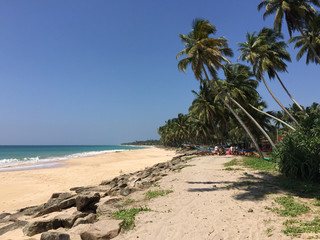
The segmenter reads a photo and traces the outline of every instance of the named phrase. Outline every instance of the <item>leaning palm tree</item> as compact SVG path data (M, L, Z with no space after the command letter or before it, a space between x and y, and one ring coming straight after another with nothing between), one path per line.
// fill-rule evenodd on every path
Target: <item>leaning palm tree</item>
M274 149L275 145L270 137L262 126L256 120L243 106L246 105L253 100L253 101L257 102L260 97L256 89L258 85L257 81L252 79L253 75L249 67L241 64L226 64L224 71L226 79L225 84L231 91L225 91L221 84L219 85L221 90L227 97L233 103L242 110L245 114L255 125L262 133L270 143ZM218 85L221 82L217 81Z
M181 55L186 55L186 57L178 62L178 66L179 70L186 71L186 69L190 64L196 78L197 79L205 79L212 90L216 94L223 103L231 112L252 140L258 152L261 159L263 159L263 155L256 140L248 128L243 122L239 116L226 101L209 79L207 72L206 67L210 70L212 77L217 80L216 70L223 68L223 62L231 63L225 56L233 56L232 50L228 46L227 41L224 37L216 38L210 38L209 35L214 34L216 30L215 26L211 25L207 20L196 19L193 23L193 30L187 35L179 34L180 37L185 46L183 50L178 53L177 60Z
M292 31L298 30L305 40L309 46L315 57L320 64L320 59L312 45L305 34L302 29L302 25L309 20L316 14L316 10L314 8L310 3L320 8L320 0L263 0L258 6L258 11L265 7L264 19L271 14L276 13L274 24L274 31L281 32L283 18L285 18L290 36L292 38Z
M296 57L298 61L301 59L304 54L306 54L306 64L309 64L309 62L319 63L316 59L317 56L320 56L320 13L313 18L311 20L307 21L303 28L303 30L305 37L301 36L297 36L293 37L289 40L289 43L295 43L294 48L300 48L299 52L297 53L297 57ZM313 48L316 52L316 56L313 51L310 47L309 42Z
M247 34L248 41L244 43L239 43L241 54L239 58L240 59L251 63L253 67L253 71L255 74L258 80L262 80L270 94L278 104L298 126L300 124L281 103L275 96L269 87L264 78L263 73L267 72L270 79L277 78L289 95L294 102L303 110L303 108L292 98L291 94L287 91L278 74L277 71L287 71L286 67L287 67L286 63L283 60L291 61L290 55L286 50L286 43L282 41L276 41L283 36L279 34L268 28L263 28L256 37L255 33L252 34Z

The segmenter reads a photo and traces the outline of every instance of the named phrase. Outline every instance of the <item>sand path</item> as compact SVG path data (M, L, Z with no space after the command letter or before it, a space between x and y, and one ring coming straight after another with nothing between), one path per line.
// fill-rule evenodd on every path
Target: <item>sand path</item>
M283 218L279 217L264 208L270 206L272 197L266 196L265 199L259 200L249 191L231 187L230 186L238 182L244 175L244 171L228 171L224 170L223 164L235 157L217 157L210 156L198 158L187 163L196 165L182 169L181 173L172 174L162 179L159 184L162 189L171 189L174 191L166 196L151 199L146 205L154 211L140 213L136 218L136 226L134 230L119 235L115 240L134 239L147 240L182 239L186 240L223 239L237 239L241 240L246 239L292 239L281 233ZM272 236L268 236L267 229L271 229Z

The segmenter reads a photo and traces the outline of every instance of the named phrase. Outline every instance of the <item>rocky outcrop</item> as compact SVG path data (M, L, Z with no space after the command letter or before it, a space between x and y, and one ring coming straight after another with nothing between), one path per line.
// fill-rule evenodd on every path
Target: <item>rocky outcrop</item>
M184 157L191 154L185 154L173 158L170 162L159 163L143 170L121 175L110 180L103 181L100 185L94 186L87 186L77 187L70 189L73 193L68 192L58 193L54 193L47 202L38 206L34 206L21 209L17 212L12 214L6 213L0 215L0 222L4 227L0 227L0 236L5 233L19 228L23 228L23 233L28 236L32 236L36 234L42 233L41 240L62 240L71 239L67 232L80 236L84 240L111 239L118 235L121 229L120 225L121 221L112 218L112 213L124 206L126 199L134 193L148 188L165 176L170 172L183 168L183 165L178 165L184 162ZM59 228L59 232L51 231Z

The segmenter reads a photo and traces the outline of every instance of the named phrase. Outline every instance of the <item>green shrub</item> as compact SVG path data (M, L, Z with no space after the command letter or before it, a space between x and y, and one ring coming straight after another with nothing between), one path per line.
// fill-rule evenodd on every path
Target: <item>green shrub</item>
M135 225L135 215L142 211L151 211L151 209L149 208L140 207L140 208L122 209L116 212L112 213L112 214L115 218L119 220L123 220L123 221L120 225L123 229L128 230L133 229Z
M309 116L304 118L301 122L301 126L296 129L295 131L291 131L283 140L281 144L277 147L273 153L273 157L279 164L279 170L284 174L289 177L304 180L319 180L320 146L320 117L312 113Z

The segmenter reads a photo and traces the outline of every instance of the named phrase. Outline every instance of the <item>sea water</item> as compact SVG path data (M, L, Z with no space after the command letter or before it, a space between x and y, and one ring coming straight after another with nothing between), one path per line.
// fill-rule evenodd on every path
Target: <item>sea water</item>
M69 159L96 155L104 153L123 151L134 149L140 149L144 147L125 146L115 145L75 145L71 146L65 145L34 145L30 146L24 145L18 145L16 146L12 145L2 146L0 144L0 168L11 166L15 166L23 164L36 163L38 167L42 167L43 163L49 164L48 163L52 162L50 166L52 167L57 164L56 161L61 161Z

